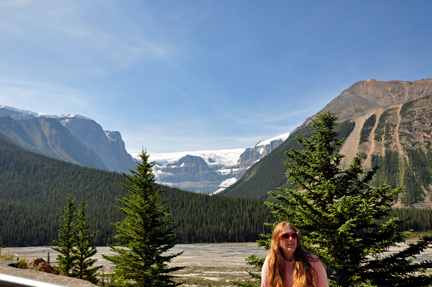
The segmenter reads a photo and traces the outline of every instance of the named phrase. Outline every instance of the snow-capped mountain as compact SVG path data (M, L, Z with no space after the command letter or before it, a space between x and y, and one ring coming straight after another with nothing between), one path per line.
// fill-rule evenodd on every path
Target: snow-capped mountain
M52 157L86 166L114 171L127 171L135 168L136 164L132 157L126 152L125 145L119 132L104 131L100 125L90 118L74 114L48 115L36 112L22 110L6 106L0 104L0 132L22 147ZM158 182L187 190L209 194L218 193L241 178L244 173L248 168L268 154L285 140L289 134L284 134L267 140L258 142L255 146L249 148L172 153L151 155L150 160L155 161L154 173Z
M159 154L150 154L150 160L155 162L154 172L157 182L186 190L200 192L210 194L216 194L237 181L244 173L248 168L265 156L287 139L289 132L267 140L261 141L254 146L249 148L237 149L215 150L173 153Z
M9 115L12 119L17 120L23 120L41 117L49 118L53 118L58 120L62 118L77 118L87 120L91 120L91 119L80 115L74 114L69 114L49 115L45 114L36 112L23 110L3 105L0 105L0 115Z
M106 169L110 171L126 172L136 167L135 161L126 151L124 143L119 132L104 131L98 123L91 119L80 115L72 114L48 115L36 112L28 111L6 106L0 104L0 116L3 116L0 125L0 131L10 139L24 148L46 155L70 162L92 167L97 168Z

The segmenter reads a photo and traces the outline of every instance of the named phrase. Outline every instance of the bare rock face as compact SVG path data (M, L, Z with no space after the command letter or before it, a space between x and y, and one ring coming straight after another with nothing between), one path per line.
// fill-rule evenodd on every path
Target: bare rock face
M334 99L322 109L319 113L330 111L338 115L340 121L356 117L372 109L406 102L418 99L432 94L432 78L411 82L407 81L377 81L373 79L365 81L358 82L342 92L339 96Z
M44 155L73 163L101 169L107 169L99 156L76 138L62 125L57 120L43 117L15 120L7 115L2 115L0 118L0 132L19 145L24 148Z
M136 165L132 157L126 152L125 145L121 137L120 133L107 131L106 133L99 124L92 120L75 117L66 117L62 118L59 118L60 123L66 127L71 133L74 136L97 154L105 164L109 171L126 172L130 169L135 169Z
M394 188L402 185L406 187L395 203L396 207L432 208L432 124L430 120L432 115L432 92L430 96L426 96L418 99L385 107L373 109L353 119L356 127L346 140L340 152L346 156L344 160L345 165L352 161L353 157L358 154L364 158L364 165L368 168L379 166L376 177L377 183L386 182Z
M109 145L114 156L112 161L113 165L117 167L116 171L128 172L130 169L135 170L136 168L136 164L131 155L127 153L124 141L122 139L120 132L114 131L105 131L106 136L109 140Z
M16 143L24 148L52 157L85 166L112 171L123 172L129 172L129 169L135 169L136 164L131 155L127 153L124 143L119 132L104 131L100 125L93 120L79 115L45 115L35 112L27 111L5 106L0 106L0 116L4 115L0 120L0 132Z

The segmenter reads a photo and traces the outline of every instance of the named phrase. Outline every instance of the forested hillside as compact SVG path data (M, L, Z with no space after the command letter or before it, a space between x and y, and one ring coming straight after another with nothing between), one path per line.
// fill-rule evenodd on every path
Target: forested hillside
M113 242L114 230L110 223L122 220L122 216L115 207L117 198L125 197L126 193L119 183L125 180L121 174L83 167L51 158L27 151L10 142L0 134L0 238L3 246L24 246L51 245L56 236L61 214L60 209L66 205L66 194L71 194L78 200L85 198L88 204L87 214L91 231L99 230L93 244L102 245ZM172 206L171 212L175 222L181 223L177 231L180 243L253 241L258 239L258 235L264 232L262 223L275 221L269 211L260 199L237 199L218 196L210 196L188 192L164 186L159 187L166 192L160 198Z

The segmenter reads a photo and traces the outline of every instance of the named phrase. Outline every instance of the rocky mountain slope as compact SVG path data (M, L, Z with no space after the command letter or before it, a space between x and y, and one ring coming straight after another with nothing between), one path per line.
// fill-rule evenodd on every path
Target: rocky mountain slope
M22 147L28 150L73 163L85 166L89 166L101 169L107 169L100 157L77 139L66 129L57 120L43 117L30 119L14 120L7 115L4 115L0 117L0 132Z
M119 132L104 131L100 125L91 119L77 115L45 115L34 112L21 110L5 106L0 106L0 132L19 145L24 148L38 153L73 163L96 168L120 172L135 168L136 164L131 155L126 152L125 145Z
M427 96L419 99L383 108L373 109L361 116L355 118L356 127L353 132L348 138L341 152L346 155L346 163L356 154L362 154L366 167L381 166L377 174L376 182L385 181L394 187L404 185L406 192L399 197L396 206L412 206L420 208L428 208L432 207L431 199L432 195L432 126L431 118L432 114L432 96Z
M57 118L63 126L69 130L71 134L93 151L99 156L109 171L126 172L130 169L135 169L135 163L131 155L127 153L124 143L119 132L115 131L104 131L100 125L93 120L76 117L64 116Z
M172 186L186 190L210 194L213 193L219 193L242 177L246 170L255 163L263 158L283 142L287 138L289 134L284 134L268 140L262 141L250 148L212 151L203 151L163 154L159 154L151 155L150 159L155 162L154 173L158 182L163 184Z
M372 109L403 103L418 99L432 94L432 78L419 80L413 82L396 80L392 81L377 81L373 79L357 82L343 92L323 108L319 113L330 111L338 115L340 122L348 119L352 119L362 115Z
M346 156L345 163L349 163L356 154L363 155L365 167L380 166L374 184L386 182L394 187L404 185L406 190L398 199L394 206L412 206L420 208L431 207L432 185L432 124L431 120L432 110L432 79L423 79L414 82L400 81L392 81L384 82L373 80L364 81L356 83L342 93L322 109L320 113L330 111L339 116L341 133L346 139L341 151ZM255 197L266 197L267 192L285 184L284 172L272 172L273 178L268 177L267 184L262 184L262 178L258 180L260 174L269 174L264 167L275 166L280 166L279 162L286 159L278 147L267 157L249 169L245 176L234 185L228 188L223 194L234 196L248 196L253 193ZM310 136L308 129L312 116L290 136L282 148L286 150L290 148L299 148L292 136L297 135ZM260 186L254 190L254 186Z

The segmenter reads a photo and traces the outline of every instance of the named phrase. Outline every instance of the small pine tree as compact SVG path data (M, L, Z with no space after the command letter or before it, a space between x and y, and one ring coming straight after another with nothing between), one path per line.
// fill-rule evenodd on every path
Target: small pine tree
M329 112L318 116L311 125L315 133L311 139L296 138L305 150L291 150L285 153L290 160L286 161L288 182L295 187L270 193L276 200L266 203L280 221L286 220L301 230L303 234L303 243L305 248L316 253L326 263L330 286L346 287L351 286L432 286L432 275L425 275L426 268L432 268L432 260L414 263L413 259L432 244L432 236L422 237L416 244L409 244L408 248L392 255L386 254L389 247L405 241L410 232L398 232L402 219L392 217L385 222L384 218L388 217L396 195L401 192L402 188L392 190L385 184L375 187L369 184L376 173L377 166L368 171L362 167L362 160L360 156L356 156L345 170L341 166L343 155L339 153L343 141L338 139L334 129L337 118ZM268 248L271 235L266 235L258 244ZM256 266L262 266L263 260L256 259L249 262ZM243 283L235 282L241 286L251 286L252 282ZM381 219L383 224L376 223Z
M97 259L91 259L97 252L96 247L91 245L91 240L97 233L88 234L89 226L87 222L86 212L85 210L87 205L85 199L81 199L80 208L77 213L76 222L76 231L74 239L74 247L73 252L75 260L74 265L71 276L86 280L91 282L95 284L98 282L97 277L97 272L103 266L99 266L93 267L93 266L97 261Z
M124 174L129 184L122 184L131 194L119 201L123 206L117 208L127 216L124 220L114 224L117 231L116 238L119 242L110 246L112 251L118 254L111 256L102 256L114 264L114 277L123 286L131 285L136 286L176 286L181 284L173 281L173 276L168 274L184 267L170 267L166 265L174 258L182 253L162 255L176 245L176 238L173 231L176 226L167 212L169 208L164 208L159 200L159 196L162 192L157 189L152 169L153 163L149 163L149 155L143 151L140 155L142 163L137 165L136 171L131 170L131 175Z
M57 258L58 268L62 274L67 276L71 276L71 271L74 266L75 256L73 250L75 244L74 240L75 236L75 213L76 209L75 200L70 194L66 197L67 203L66 207L61 209L63 216L61 217L62 223L58 231L58 240L54 240L53 242L56 246L51 248L58 252Z

